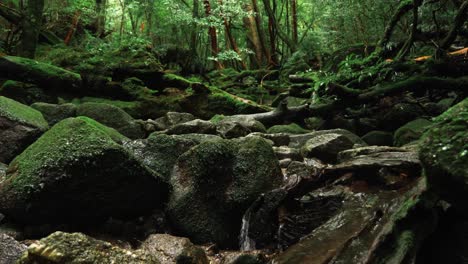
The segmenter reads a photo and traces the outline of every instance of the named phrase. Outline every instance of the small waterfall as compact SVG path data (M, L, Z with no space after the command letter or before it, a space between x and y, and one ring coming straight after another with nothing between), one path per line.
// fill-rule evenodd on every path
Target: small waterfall
M255 250L255 242L253 239L249 238L249 226L250 222L251 212L250 208L249 208L244 215L242 219L242 225L239 238L240 242L240 250L243 251L250 251Z

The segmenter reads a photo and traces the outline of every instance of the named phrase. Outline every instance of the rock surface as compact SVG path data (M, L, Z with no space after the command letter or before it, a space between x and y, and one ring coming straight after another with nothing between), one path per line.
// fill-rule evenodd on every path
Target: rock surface
M141 264L159 264L160 262L153 256L140 250L130 251L114 246L110 243L94 239L81 233L73 233L55 232L49 236L30 245L25 253L17 263L20 264L34 264L39 263L58 264L98 263L107 264L116 263Z
M21 244L14 239L4 234L0 234L0 264L12 264L16 262L27 248L26 246Z
M434 119L434 126L429 129L424 135L420 144L420 156L430 187L438 192L443 197L464 211L467 207L466 202L468 190L468 122L468 100L467 98L438 117Z
M75 117L77 108L74 104L69 103L63 104L54 104L42 103L38 102L40 103L35 103L31 105L31 107L41 112L49 124L51 126L56 125L55 124L64 119L71 117Z
M0 211L10 218L27 223L73 223L95 222L111 216L118 217L136 216L147 213L153 208L162 207L167 197L167 186L120 145L126 138L113 129L104 126L91 119L84 117L66 119L57 124L20 155L11 163L7 173L7 178L0 186Z
M132 139L141 138L145 137L145 132L143 130L141 125L137 122L127 113L123 110L115 106L107 104L101 103L84 103L77 107L77 116L86 116L95 120L107 126L114 128L122 134Z
M203 249L194 245L188 238L177 237L166 234L155 234L149 236L140 247L141 250L148 254L157 258L161 264L209 264L209 261Z
M394 136L394 145L397 146L402 146L411 142L419 139L427 128L432 124L429 120L420 118L409 122L395 131Z
M32 108L5 97L0 96L0 162L9 163L15 156L19 154L30 144L48 129L48 124L40 112Z
M309 158L317 158L325 162L331 163L335 163L337 160L337 156L339 152L353 148L354 142L347 137L339 134L332 133L326 134L318 135L308 140L302 148L301 151L303 156Z
M278 187L281 182L282 176L279 165L271 146L262 138L252 137L233 140L219 140L203 142L182 155L178 160L171 181L173 189L168 206L168 211L170 219L179 234L190 237L196 243L214 242L224 246L236 246L243 213L258 196L262 193Z

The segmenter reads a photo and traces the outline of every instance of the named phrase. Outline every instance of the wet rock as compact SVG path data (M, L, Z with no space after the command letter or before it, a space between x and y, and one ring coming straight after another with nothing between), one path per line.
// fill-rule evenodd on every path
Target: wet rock
M420 147L420 156L430 187L439 193L442 197L463 211L467 208L466 201L468 190L467 180L468 176L468 100L467 98L438 117L434 119L434 124L424 135L421 140Z
M433 124L428 120L426 119L416 119L406 124L395 131L394 136L394 145L397 146L401 146L407 144L411 142L419 139L427 128Z
M27 250L18 262L18 264L51 263L63 264L68 263L101 263L105 264L118 263L140 264L147 263L157 264L161 263L155 257L140 250L131 251L114 246L110 243L94 239L81 233L72 233L56 232L45 238L40 240L30 245Z
M145 165L152 169L166 181L169 182L170 174L179 157L184 153L193 147L205 141L217 139L221 138L215 135L199 134L171 135L159 134L153 133L146 139L131 141L124 143L124 146L132 152L136 158L137 158Z
M256 136L261 137L272 142L274 146L288 146L290 141L290 137L289 135L284 133L272 134L259 133L255 132L248 135L249 137L252 136Z
M342 188L342 206L331 215L331 217L298 242L274 258L273 263L286 263L290 264L303 263L344 263L405 263L405 260L413 259L422 242L433 231L436 220L435 213L432 208L434 201L428 200L424 193L426 189L424 179L421 178L397 192L391 191L381 191L377 193L354 193ZM323 190L314 192L317 196L324 191ZM335 192L339 191L335 187Z
M177 164L171 178L171 182L173 189L168 206L168 212L171 222L180 235L187 236L197 243L215 242L222 246L236 246L240 228L242 215L254 200L262 193L278 187L282 180L282 175L276 158L271 146L264 139L257 137L247 137L233 140L217 140L204 142L194 147L179 157Z
M266 131L270 134L280 133L293 134L305 134L310 132L310 130L307 130L303 128L297 124L295 123L291 123L293 124L285 125L276 125L271 127Z
M243 137L251 133L252 131L246 127L245 127L241 124L237 122L234 122L222 121L217 124L216 123L216 128L219 135L220 135L224 138L230 139L233 138Z
M43 133L49 128L46 120L45 120L40 112L32 108L5 97L0 97L0 162L5 163L9 163L14 157L20 153Z
M6 175L7 165L2 163L0 163L0 183L5 179Z
M279 164L281 168L286 168L291 164L292 160L290 158L286 158L286 159L279 160Z
M317 135L307 141L301 150L303 156L309 158L317 158L325 162L330 163L334 163L337 161L337 157L338 153L344 150L350 149L354 146L354 142L347 137L339 134L331 133L327 134Z
M177 134L175 135L188 134L217 134L216 127L212 122L199 119L198 119L187 122L178 124L166 130L165 133L170 135Z
M174 263L181 264L208 264L209 262L205 253L201 248L196 246L187 238L173 236L166 234L154 234L147 238L140 247L141 250L148 254L157 258L161 264L170 264Z
M139 123L135 121L132 117L123 110L115 106L107 104L101 103L83 103L78 107L76 112L77 116L84 116L89 117L107 126L114 128L122 134L132 139L142 138L145 137L145 133L143 129Z
M362 155L368 155L377 153L388 152L410 152L412 151L402 148L393 147L381 146L370 146L366 147L363 147L351 149L343 151L338 154L338 161L340 162L344 162L352 159ZM413 151L411 152L415 152L417 151Z
M171 112L167 112L164 116L152 121L155 127L155 130L162 130L169 129L169 128L178 124L185 123L190 121L195 120L195 118L192 114L188 113Z
M405 124L411 121L416 119L425 114L422 108L415 104L399 103L392 106L391 109L386 110L385 114L379 114L378 118L379 118L380 123L379 127L382 127L389 131L394 131Z
M16 263L16 262L27 248L26 246L19 243L19 242L5 234L0 234L0 264L11 264Z
M167 196L168 189L166 185L127 151L120 144L127 139L115 130L102 125L93 120L86 117L79 117L66 119L57 124L20 155L11 163L7 172L7 178L0 186L0 211L11 219L26 223L81 223L94 222L111 217L133 217L148 213L153 209L163 206Z
M374 130L369 132L362 137L362 141L363 139L368 145L383 146L392 146L393 144L393 134L389 132L381 131Z
M326 169L331 174L341 174L352 173L353 177L353 180L364 180L371 185L384 186L387 188L398 188L406 184L414 178L421 176L421 166L418 158L418 154L414 152L378 152L372 153L372 149L368 151L372 154L359 155L346 161Z
M313 175L317 175L325 166L324 164L320 163L317 161L307 160L309 161L303 162L294 161L288 166L287 171L287 177L291 177L292 175L296 175L296 177L305 178L309 178L313 176Z
M73 104L68 103L59 105L57 104L51 104L39 102L40 103L35 103L30 106L42 113L45 119L46 119L50 126L52 126L62 120L71 117L75 117L76 115L76 111L77 107Z
M298 149L290 148L286 146L283 146L279 147L273 147L273 149L276 155L279 160L286 159L290 159L295 161L299 161L303 160L303 156L302 158L300 151Z
M289 147L294 148L299 148L303 147L308 140L314 138L314 137L326 134L338 134L348 138L351 141L355 144L364 146L367 145L360 137L356 135L349 131L342 129L332 129L330 130L322 130L300 135L290 135L290 140Z
M250 117L246 116L239 115L229 116L217 115L210 120L217 125L217 129L219 134L226 138L232 138L245 136L251 133L258 132L262 133L266 133L266 129L264 125L260 122Z
M225 264L260 264L267 263L268 260L266 256L260 252L228 252L224 251L226 252L222 252L222 263Z
M321 129L325 122L322 118L318 117L312 117L304 119L305 127L307 129L313 130L317 130Z

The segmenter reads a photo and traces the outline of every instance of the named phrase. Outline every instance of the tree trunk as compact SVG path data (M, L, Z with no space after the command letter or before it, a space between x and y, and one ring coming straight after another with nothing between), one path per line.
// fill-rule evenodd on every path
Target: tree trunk
M291 8L292 26L292 35L293 41L297 46L298 42L298 30L297 11L297 0L291 0Z
M290 49L291 53L295 52L297 48L293 41L286 35L283 32L278 26L278 23L274 12L270 4L270 0L263 0L264 5L267 13L270 19L271 19L272 27L276 29L276 32L279 37L288 47Z
M277 50L276 45L277 37L277 33L276 35L277 30L274 23L272 18L270 16L269 18L268 28L269 30L270 52L270 60L273 66L278 65ZM274 13L276 9L276 2L274 2L273 11ZM268 1L270 0L266 0Z
M41 29L42 21L42 15L44 7L44 0L27 0L25 8L25 15L22 21L22 31L18 54L23 57L34 58L36 50L39 34Z
M223 17L223 22L225 29L226 36L230 46L239 56L240 57L241 57L241 53L238 46L236 41L232 34L231 28L231 24L227 17ZM244 61L243 62L242 58L240 62L243 70L247 69L247 67ZM218 0L219 5L221 5L223 4L222 0Z
M210 40L211 51L212 57L216 58L219 52L216 28L214 26L210 26L208 32ZM211 15L211 5L209 0L204 0L205 13L207 17ZM218 61L215 61L215 65L217 69L221 69L223 68L222 64Z
M264 56L259 34L258 33L256 25L255 17L252 15L252 16L245 17L243 18L244 22L244 25L247 30L247 38L249 46L252 48L255 54L254 59L255 65L257 68L262 66L263 64L263 58ZM254 12L254 9L251 3L247 3L244 7L245 12Z
M408 54L410 51L413 44L418 31L417 29L418 25L418 16L419 18L418 12L423 0L414 0L413 3L413 16L412 27L410 35L408 39L400 50L396 58L396 60L401 60L405 58Z
M99 38L103 36L105 32L106 15L107 1L108 0L96 0L96 12L98 16L96 22L96 36Z
M459 31L467 19L468 7L468 1L465 0L461 5L455 18L455 20L451 29L446 37L442 42L440 46L440 50L445 51L450 48L451 45L455 40L457 36Z
M264 33L262 26L261 18L257 0L252 0L252 5L253 9L256 14L255 17L255 21L256 27L259 37L260 44L263 51L264 56L265 55L269 65L273 64L271 60L271 55L266 45Z
M378 47L382 50L385 50L387 45L390 40L395 28L402 17L413 8L413 2L407 1L406 1L401 4L397 10L393 15L391 20L387 26L386 28L383 36L379 43Z

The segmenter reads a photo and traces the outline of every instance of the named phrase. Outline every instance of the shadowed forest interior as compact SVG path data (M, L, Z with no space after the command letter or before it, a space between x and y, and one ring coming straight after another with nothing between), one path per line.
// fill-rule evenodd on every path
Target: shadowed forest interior
M71 263L176 263L180 264L345 263L465 263L468 258L468 153L468 0L64 0L0 0L0 264Z

